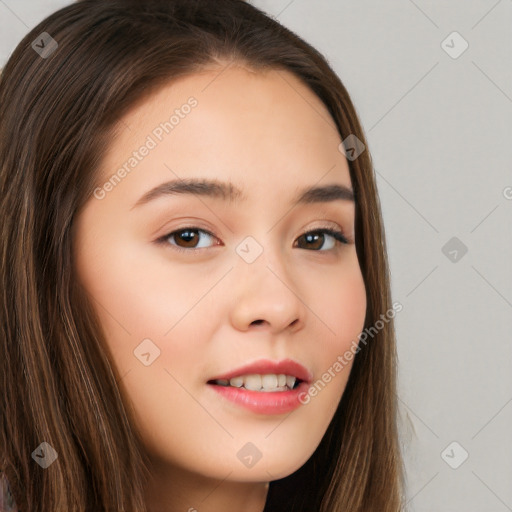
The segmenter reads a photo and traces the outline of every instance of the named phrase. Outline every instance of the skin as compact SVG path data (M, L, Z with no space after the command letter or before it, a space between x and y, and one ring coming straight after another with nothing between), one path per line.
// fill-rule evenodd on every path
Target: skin
M133 409L138 429L152 462L152 478L147 489L147 504L151 511L262 512L270 481L288 476L304 464L320 443L345 389L352 361L308 403L288 414L270 415L254 413L224 400L205 383L216 376L260 358L276 359L291 358L309 368L315 382L350 346L365 326L366 294L354 243L354 202L343 200L291 207L291 202L303 187L335 183L352 188L347 159L338 149L341 139L325 106L298 78L286 71L253 71L237 63L225 70L212 67L170 83L130 110L121 121L119 132L102 162L100 186L141 146L152 131L193 95L199 103L126 177L101 199L91 197L76 220L75 258L79 279L92 298L103 328L111 357L122 378L120 384L126 401ZM145 191L179 176L230 180L248 196L239 202L188 194L165 196L132 208ZM147 337L160 349L160 355L147 367L134 356L134 350ZM264 252L250 265L235 250L247 236L253 236ZM316 243L304 241L304 233L326 227L343 231L349 243L341 244L327 234ZM245 467L236 454L248 441L254 444L263 456L253 467ZM213 233L196 232L197 242L184 241L176 234L159 245L155 240L189 226Z

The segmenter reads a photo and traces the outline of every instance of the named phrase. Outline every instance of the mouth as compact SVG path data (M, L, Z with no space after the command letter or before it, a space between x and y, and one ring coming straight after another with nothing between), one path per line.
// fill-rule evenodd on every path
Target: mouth
M274 392L289 391L297 388L303 381L291 375L281 374L249 374L230 378L232 379L216 379L208 381L208 384L212 384L220 386L240 388L252 391L267 392Z
M291 359L286 359L279 361L275 361L263 359L243 366L209 380L208 384L241 388L253 391L271 392L291 390L296 389L303 382L310 383L312 380L312 374L306 367Z
M261 360L206 381L209 386L224 398L231 402L261 414L279 414L291 411L301 405L300 396L307 390L312 379L312 374L303 366L292 360L289 359L277 362L266 360Z

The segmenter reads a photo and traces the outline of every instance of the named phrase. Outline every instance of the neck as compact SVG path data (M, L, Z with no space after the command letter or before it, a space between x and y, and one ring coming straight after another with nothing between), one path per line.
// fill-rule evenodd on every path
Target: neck
M146 500L148 512L240 512L263 512L269 488L269 482L241 482L228 480L229 475L219 479L209 478L181 469L154 472L146 488Z

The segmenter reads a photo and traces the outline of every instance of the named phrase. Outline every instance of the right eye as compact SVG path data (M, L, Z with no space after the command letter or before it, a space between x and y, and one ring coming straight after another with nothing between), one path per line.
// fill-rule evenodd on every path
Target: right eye
M173 249L180 251L191 251L204 248L207 248L207 246L198 247L199 240L206 237L200 235L206 235L207 238L216 238L213 234L205 230L191 226L190 227L182 228L169 233L163 236L157 240L157 243L171 245ZM217 243L216 245L221 245Z

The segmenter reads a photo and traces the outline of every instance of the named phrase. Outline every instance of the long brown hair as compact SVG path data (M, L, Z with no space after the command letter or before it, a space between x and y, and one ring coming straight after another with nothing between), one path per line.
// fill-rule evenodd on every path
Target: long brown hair
M83 0L57 11L31 30L15 49L2 72L0 83L0 308L0 380L0 468L5 472L20 511L146 511L143 489L148 475L148 463L120 393L118 375L108 356L100 325L93 311L91 300L79 285L73 265L72 247L74 219L94 190L98 167L117 122L133 105L164 84L215 63L236 62L255 69L286 69L301 79L326 105L343 140L351 133L368 146L348 92L320 53L280 24L243 0ZM347 386L329 429L311 458L291 476L270 483L265 511L340 512L395 512L402 510L403 474L397 427L395 331L391 318L356 355ZM356 249L367 292L366 327L372 326L391 306L389 274L381 212L369 150L348 163L356 201ZM33 460L32 451L45 441L58 453L58 460L43 471Z

